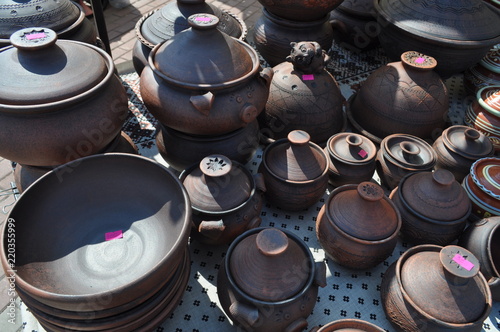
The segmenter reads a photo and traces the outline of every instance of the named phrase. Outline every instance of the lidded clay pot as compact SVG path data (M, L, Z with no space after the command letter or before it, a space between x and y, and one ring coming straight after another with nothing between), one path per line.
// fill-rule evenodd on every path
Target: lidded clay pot
M225 244L230 242L245 231L259 226L261 222L260 214L262 206L262 194L265 188L261 174L253 176L243 165L222 155L211 155L206 157L198 164L192 166L181 173L180 178L189 195L193 212L193 235L201 242L209 244Z
M217 287L220 303L225 312L233 322L248 331L268 332L281 331L299 332L308 326L306 319L312 311L315 305L318 292L318 286L322 287L326 286L326 266L324 262L315 262L307 245L298 237L289 231L272 228L257 228L246 232L239 236L230 246L217 279Z
M472 128L466 126L456 125L444 130L442 134L433 144L433 148L437 156L437 161L434 169L444 168L452 172L458 182L462 182L465 176L470 173L470 168L474 161L486 157L493 155L494 150L493 145L489 139L482 133Z
M347 113L349 120L357 131L366 136L376 143L380 143L388 135L399 133L413 135L425 139L435 139L445 126L446 115L448 110L449 100L447 88L441 78L433 70L437 63L435 59L417 52L410 51L401 54L401 61L387 64L374 71L361 85L359 91L350 98Z
M357 319L341 319L328 323L320 328L316 327L310 330L309 332L370 332L384 332L385 330L369 322Z
M469 94L475 95L478 90L486 86L496 85L500 85L500 49L493 48L475 65L467 69L464 73L464 87Z
M406 175L413 172L426 171L431 171L435 165L437 157L433 148L425 141L415 136L402 134L394 134L384 138L377 153L376 162L376 169L382 185L392 190L398 185L400 180Z
M369 269L381 263L391 255L397 243L397 237L402 223L400 213L392 201L385 195L383 190L378 184L370 182L363 182L357 185L355 184L345 185L337 188L331 192L326 202L319 212L316 223L316 232L319 242L327 254L338 264L353 269Z
M479 262L475 256L466 249L456 246L419 245L409 249L395 262L388 269L383 275L381 287L382 304L387 317L396 330L412 332L427 331L481 331L483 323L491 311L492 301L490 290L484 277L480 272Z
M310 137L306 131L294 130L289 133L287 138L278 140L269 145L264 151L259 171L263 174L266 185L266 195L267 201L285 210L292 211L296 211L308 208L317 202L325 193L328 183L328 162L327 157L323 150L316 144L310 141Z
M324 150L329 157L329 183L336 187L346 184L358 184L365 181L369 181L373 177L376 166L376 158L377 148L369 139L359 134L353 133L339 133L330 137Z
M308 21L320 19L326 15L332 10L342 3L343 0L323 0L319 1L299 0L259 0L260 3L268 10L274 14L290 20L301 21Z
M468 218L471 212L471 202L466 192L455 179L452 173L445 169L439 169L432 172L421 172L409 174L402 179L397 187L391 193L390 197L400 211L403 221L401 233L405 239L414 244L428 244L447 245L457 239L464 229Z
M330 136L340 131L344 126L344 120L342 107L343 99L337 80L324 68L330 58L317 42L310 41L290 42L292 49L290 55L286 57L286 61L281 63L273 68L274 74L271 83L269 97L264 111L258 116L262 134L272 139L278 139L285 138L288 133L293 130L303 130L309 133L313 142L320 144L326 142Z
M253 121L263 109L269 93L269 86L273 73L271 68L262 69L257 52L249 45L218 30L219 19L215 15L205 14L195 14L187 18L192 27L177 34L170 39L154 47L149 57L149 64L141 74L141 94L146 107L163 125L185 133L197 135L221 135L238 129Z

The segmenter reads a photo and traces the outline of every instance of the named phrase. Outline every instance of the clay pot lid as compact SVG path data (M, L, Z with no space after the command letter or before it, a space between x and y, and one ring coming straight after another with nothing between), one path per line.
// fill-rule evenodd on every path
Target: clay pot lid
M495 39L500 37L500 26L498 22L500 19L500 12L496 11L481 0L458 1L454 0L438 0L434 1L428 0L419 1L409 0L376 0L374 4L378 14L382 16L387 20L401 29L417 35L421 38L425 38L433 40L464 41L481 41Z
M500 200L500 159L491 157L492 158L483 158L478 160L471 166L470 175L474 183L484 192L489 196L495 199Z
M256 51L247 44L218 30L219 17L209 14L196 14L189 16L188 21L191 27L177 34L170 39L154 47L149 58L151 68L165 80L170 83L185 87L192 88L228 87L235 82L239 82L255 74L261 66Z
M480 65L481 65L490 71L495 73L500 74L500 49L494 48L487 53L485 57L483 57L480 61Z
M471 203L466 191L455 179L454 175L449 171L445 169L438 169L433 172L424 172L412 173L406 176L400 183L399 189L401 194L401 198L412 212L418 216L440 221L455 221L467 218L471 210Z
M483 109L489 113L494 115L500 117L500 85L493 85L487 86L482 88L478 90L476 94L476 98L478 102Z
M370 182L363 182L358 185L353 184L340 187L333 191L327 205L328 213L332 221L343 231L349 235L359 239L370 241L376 241L386 239L396 232L402 222L399 213L394 205L385 195L383 190L378 184Z
M431 168L436 162L436 153L429 144L422 139L412 135L404 134L393 134L384 138L381 143L381 148L384 152L384 155L393 162L403 168L415 170Z
M185 172L181 177L183 184L188 192L191 200L192 207L198 210L206 212L218 212L227 211L236 208L248 200L252 193L253 187L253 181L251 177L241 164L232 161L224 155L211 155L204 158L196 167L192 167Z
M55 31L45 28L28 28L17 31L11 37L12 46L4 48L0 51L0 77L10 84L3 85L0 91L0 104L15 105L34 105L52 103L74 97L93 88L105 78L111 70L112 60L104 51L100 51L96 47L82 43L65 40L58 40Z
M281 139L274 142L268 146L264 156L267 167L274 175L282 179L293 181L309 181L317 179L328 170L328 163L326 156L321 148L310 141L310 136L307 132L300 130L294 130L289 133L286 139Z
M345 163L360 164L369 163L375 159L377 151L375 144L366 137L362 135L354 133L349 133L348 132L335 134L327 141L327 149L331 156Z
M492 152L494 148L490 140L484 134L473 128L466 126L456 125L448 128L443 131L442 136L443 142L446 147L452 151L466 158L476 160L483 157L489 156Z
M401 60L405 68L410 68L416 70L426 71L430 71L437 67L437 60L432 57L418 52L412 51L408 51L401 54Z
M262 301L273 302L287 300L300 292L309 281L310 273L305 273L304 269L311 265L310 258L296 241L283 232L275 228L265 228L256 233L246 236L235 246L231 254L229 264L229 271L237 286L249 296ZM301 273L296 273L298 267Z
M407 258L401 267L400 273L402 286L404 290L413 302L422 310L434 318L449 323L461 324L473 322L479 319L483 314L490 295L484 278L479 273L479 261L472 253L461 247L453 245L442 247L438 246L422 245L413 248L421 249Z
M356 16L371 18L373 18L373 0L345 0L336 8L339 10L350 14Z

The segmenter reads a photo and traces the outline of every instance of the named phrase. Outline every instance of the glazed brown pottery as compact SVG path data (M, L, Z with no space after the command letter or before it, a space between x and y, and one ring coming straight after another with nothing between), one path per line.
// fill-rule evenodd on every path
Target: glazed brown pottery
M385 272L382 279L381 290L382 304L387 318L391 323L396 331L414 332L429 331L459 331L481 332L483 323L491 311L492 301L491 294L486 280L479 270L479 263L476 257L466 249L456 246L419 245L409 249L395 262Z
M359 134L346 132L333 135L328 141L324 150L329 157L329 183L336 187L346 184L358 184L365 181L369 181L374 176L376 165L376 158L377 148L369 139Z
M251 46L216 29L219 20L216 16L208 14L195 14L187 18L192 27L176 35L170 39L154 47L149 57L149 65L142 71L140 90L145 106L163 125L185 133L197 135L220 135L234 131L252 122L263 109L269 93L269 86L273 73L271 68L261 69L258 54Z
M488 281L492 295L493 301L500 301L500 217L491 217L482 219L477 222L472 224L463 232L458 241L458 245L467 249L473 253L478 259L480 263L480 271Z
M321 327L322 328L317 327L310 330L309 332L337 332L335 331L342 332L384 332L385 330L369 322L357 319L341 319L329 323Z
M483 158L476 161L471 167L470 174L466 176L462 184L466 191L472 203L472 212L470 218L471 220L475 221L492 216L500 216L500 158Z
M329 16L325 15L313 21L291 21L270 12L263 7L262 14L257 20L254 25L253 32L253 39L256 48L264 60L271 66L275 66L283 62L290 53L290 42L313 41L318 42L323 50L327 51L331 48L333 41L333 29L331 25L328 21Z
M335 262L347 268L359 270L369 269L381 263L391 255L397 243L397 237L402 223L400 214L393 202L386 197L382 188L374 182L363 182L357 185L352 184L339 187L332 191L324 205L321 209L316 220L316 232L319 242L327 254Z
M493 48L475 65L467 69L464 73L464 87L469 94L474 95L482 87L494 85L500 85L500 49Z
M464 119L464 123L468 126L473 128L481 132L491 140L494 146L496 153L500 152L500 85L495 85L493 86L484 87L478 90L476 97L468 107Z
M299 332L308 326L306 319L311 313L315 305L319 287L326 287L326 266L324 262L315 262L309 248L301 239L291 232L274 228L258 228L244 232L230 245L217 278L217 291L220 303L224 311L235 324L247 331L269 332L282 331Z
M350 98L347 113L350 121L355 129L375 142L380 143L383 138L389 135L399 133L412 135L426 139L436 139L444 128L449 102L448 91L443 81L433 70L437 62L432 58L416 52L406 52L401 55L401 61L387 64L374 71L361 85L359 91Z
M390 197L400 211L403 221L401 232L403 238L413 244L428 244L447 245L457 239L464 229L468 218L471 212L471 203L466 192L455 179L452 173L444 169L439 169L433 172L421 172L409 174L402 179L399 184L391 193Z
M344 0L315 0L311 1L307 0L258 0L269 12L289 20L302 21L311 21L320 19L326 15L332 10L341 4Z
M297 211L305 209L316 203L325 193L328 183L328 163L327 156L321 148L314 143L310 142L310 136L304 131L296 130L289 133L288 138L278 140L269 145L264 151L259 170L263 175L266 186L266 198L268 202L288 211Z
M403 177L409 173L423 171L431 171L435 165L437 157L433 148L425 141L415 136L402 134L394 134L384 138L377 153L376 162L376 169L382 185L391 190L395 188Z
M126 92L120 80L114 73L115 68L111 57L102 50L94 46L80 42L65 40L56 40L55 32L44 28L29 28L15 33L11 39L14 46L3 48L0 52L0 77L10 84L3 86L0 92L0 122L2 126L0 133L0 155L7 159L26 165L39 166L49 166L60 165L81 157L98 153L110 144L119 134L128 115L128 101Z
M317 42L293 42L289 45L292 47L290 54L285 61L273 68L274 74L271 84L269 96L264 111L258 117L262 135L272 139L278 139L285 138L288 133L293 130L303 130L309 133L313 142L320 144L326 142L330 136L339 132L344 126L344 119L342 105L344 99L335 78L324 68L330 58Z
M387 55L394 60L403 52L411 50L423 53L433 57L437 60L436 72L445 78L460 73L479 62L493 46L500 42L500 12L491 7L481 0L458 1L454 0L423 0L416 2L412 0L375 0L374 5L377 12L377 20L382 28L379 35L379 40Z
M445 129L440 137L434 142L432 146L437 156L437 161L434 169L444 168L452 172L458 182L461 182L470 171L470 167L476 160L493 155L494 149L493 145L489 139L483 134L477 130L466 126L456 125Z
M180 179L188 192L191 201L193 222L193 236L200 242L213 245L228 244L245 231L259 226L261 222L260 214L262 206L262 196L265 191L265 185L261 174L252 175L243 165L222 155L211 155L206 157L199 163L192 166L180 174Z

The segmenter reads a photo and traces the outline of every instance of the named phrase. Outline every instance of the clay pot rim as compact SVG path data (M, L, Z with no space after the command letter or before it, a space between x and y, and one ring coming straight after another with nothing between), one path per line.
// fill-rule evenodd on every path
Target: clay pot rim
M337 328L343 329L347 328L351 328L350 323L354 323L358 325L363 325L362 328L368 328L367 332L375 332L373 331L381 332L385 332L385 330L374 324L364 320L358 319L349 318L347 319L341 319L333 321L324 325L315 332L327 332L331 331L333 332L337 331ZM333 326L334 330L330 330ZM358 326L355 327L358 328Z
M235 292L250 304L256 304L259 306L264 306L268 305L273 306L283 305L297 301L301 297L309 291L314 285L314 280L317 269L313 255L309 249L297 235L285 229L278 229L281 231L291 240L295 241L304 252L307 257L310 264L310 269L308 278L302 289L295 295L287 299L279 301L265 301L257 299L246 293L237 285L230 272L230 259L235 247L245 238L261 231L273 227L259 227L248 230L236 237L230 245L227 251L224 260L224 264L225 274L232 289Z
M258 127L258 120L256 119L246 125L233 131L219 135L193 135L171 128L160 123L157 124L161 131L168 133L168 136L172 136L177 137L183 140L194 142L201 142L206 143L222 141L238 135L242 132L253 126Z
M272 23L287 27L294 28L300 28L306 29L310 27L315 27L323 24L329 21L330 14L329 12L322 18L317 20L309 21L295 21L280 17L272 13L267 9L263 5L262 12L265 17L269 19Z
M486 102L482 99L481 95L484 90L496 89L496 90L500 91L500 85L489 85L481 88L476 92L476 99L480 106L488 112L498 117L500 117L500 111L493 108L489 105L485 103ZM471 103L469 107L472 107L472 103Z
M464 179L462 183L462 186L466 191L472 203L473 203L482 209L488 212L493 216L500 216L500 209L496 210L491 207L491 206L486 204L480 199L476 196L470 187L468 181L470 174L468 174Z
M469 175L470 175L471 179L478 188L489 196L494 199L500 200L500 194L496 194L490 190L485 187L479 180L476 175L476 169L479 163L481 163L489 160L493 160L497 162L500 166L500 158L490 157L485 157L487 158L483 158L479 159L472 164Z
M358 131L361 135L365 136L370 140L377 146L381 143L383 139L374 135L367 131L363 128L361 126L354 118L351 108L353 102L358 92L356 92L350 96L345 106L346 114L349 121L352 125L356 131Z
M361 166L376 162L377 151L377 147L368 137L364 137L369 141L368 145L369 144L373 145L374 151L370 157L365 160L353 161L343 158L334 151L331 147L331 143L336 137L341 136L347 136L351 135L362 136L361 134L345 132L339 132L339 133L332 135L328 140L325 147L328 154L330 158L328 159L333 159L342 163L355 166Z
M412 247L405 251L396 262L395 273L396 280L398 287L398 291L400 291L403 298L403 302L407 303L422 316L436 324L450 329L465 328L484 321L487 318L492 307L492 296L488 283L480 271L475 277L481 278L483 289L487 296L485 304L485 309L482 315L476 321L465 323L451 323L440 320L432 316L419 307L414 302L406 292L403 286L401 278L401 271L404 263L410 256L419 252L423 252L430 251L439 253L443 247L441 246L429 244L425 244Z
M487 255L489 263L490 262L492 270L496 274L496 278L494 275L490 280L494 279L498 279L496 283L500 283L500 272L497 268L492 256L492 250L490 249L491 250L487 250ZM500 219L492 228L488 235L487 242L487 249L492 247L492 239L495 232L500 232Z

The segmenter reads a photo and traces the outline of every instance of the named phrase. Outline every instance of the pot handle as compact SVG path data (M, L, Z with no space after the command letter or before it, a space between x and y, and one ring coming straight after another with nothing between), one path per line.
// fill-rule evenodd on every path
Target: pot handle
M333 31L338 30L340 34L345 35L347 35L348 34L346 25L345 24L345 23L337 19L334 19L329 22L332 27Z
M265 67L260 73L260 77L264 79L266 82L266 86L269 88L272 81L272 79L274 75L274 71L269 67Z
M190 99L191 104L195 107L198 111L206 116L208 116L213 104L214 98L215 96L209 91L202 95L199 95L191 96Z
M263 193L266 192L266 187L263 174L261 173L257 173L253 176L256 184L256 188Z
M326 265L324 261L320 262L315 262L315 270L314 283L318 286L323 288L327 285L326 276Z
M259 113L257 109L253 104L249 103L245 103L243 107L240 112L240 118L243 122L245 125L250 123L255 120L258 114Z
M251 327L255 325L259 318L259 313L258 309L252 306L235 301L230 305L229 310L230 313L236 320L245 322L247 324Z
M300 332L307 328L308 324L305 318L301 317L300 318L296 320L289 325L285 328L284 332Z
M202 221L199 226L198 229L199 233L204 236L213 240L216 240L220 238L226 227L222 219L221 220L211 221Z

